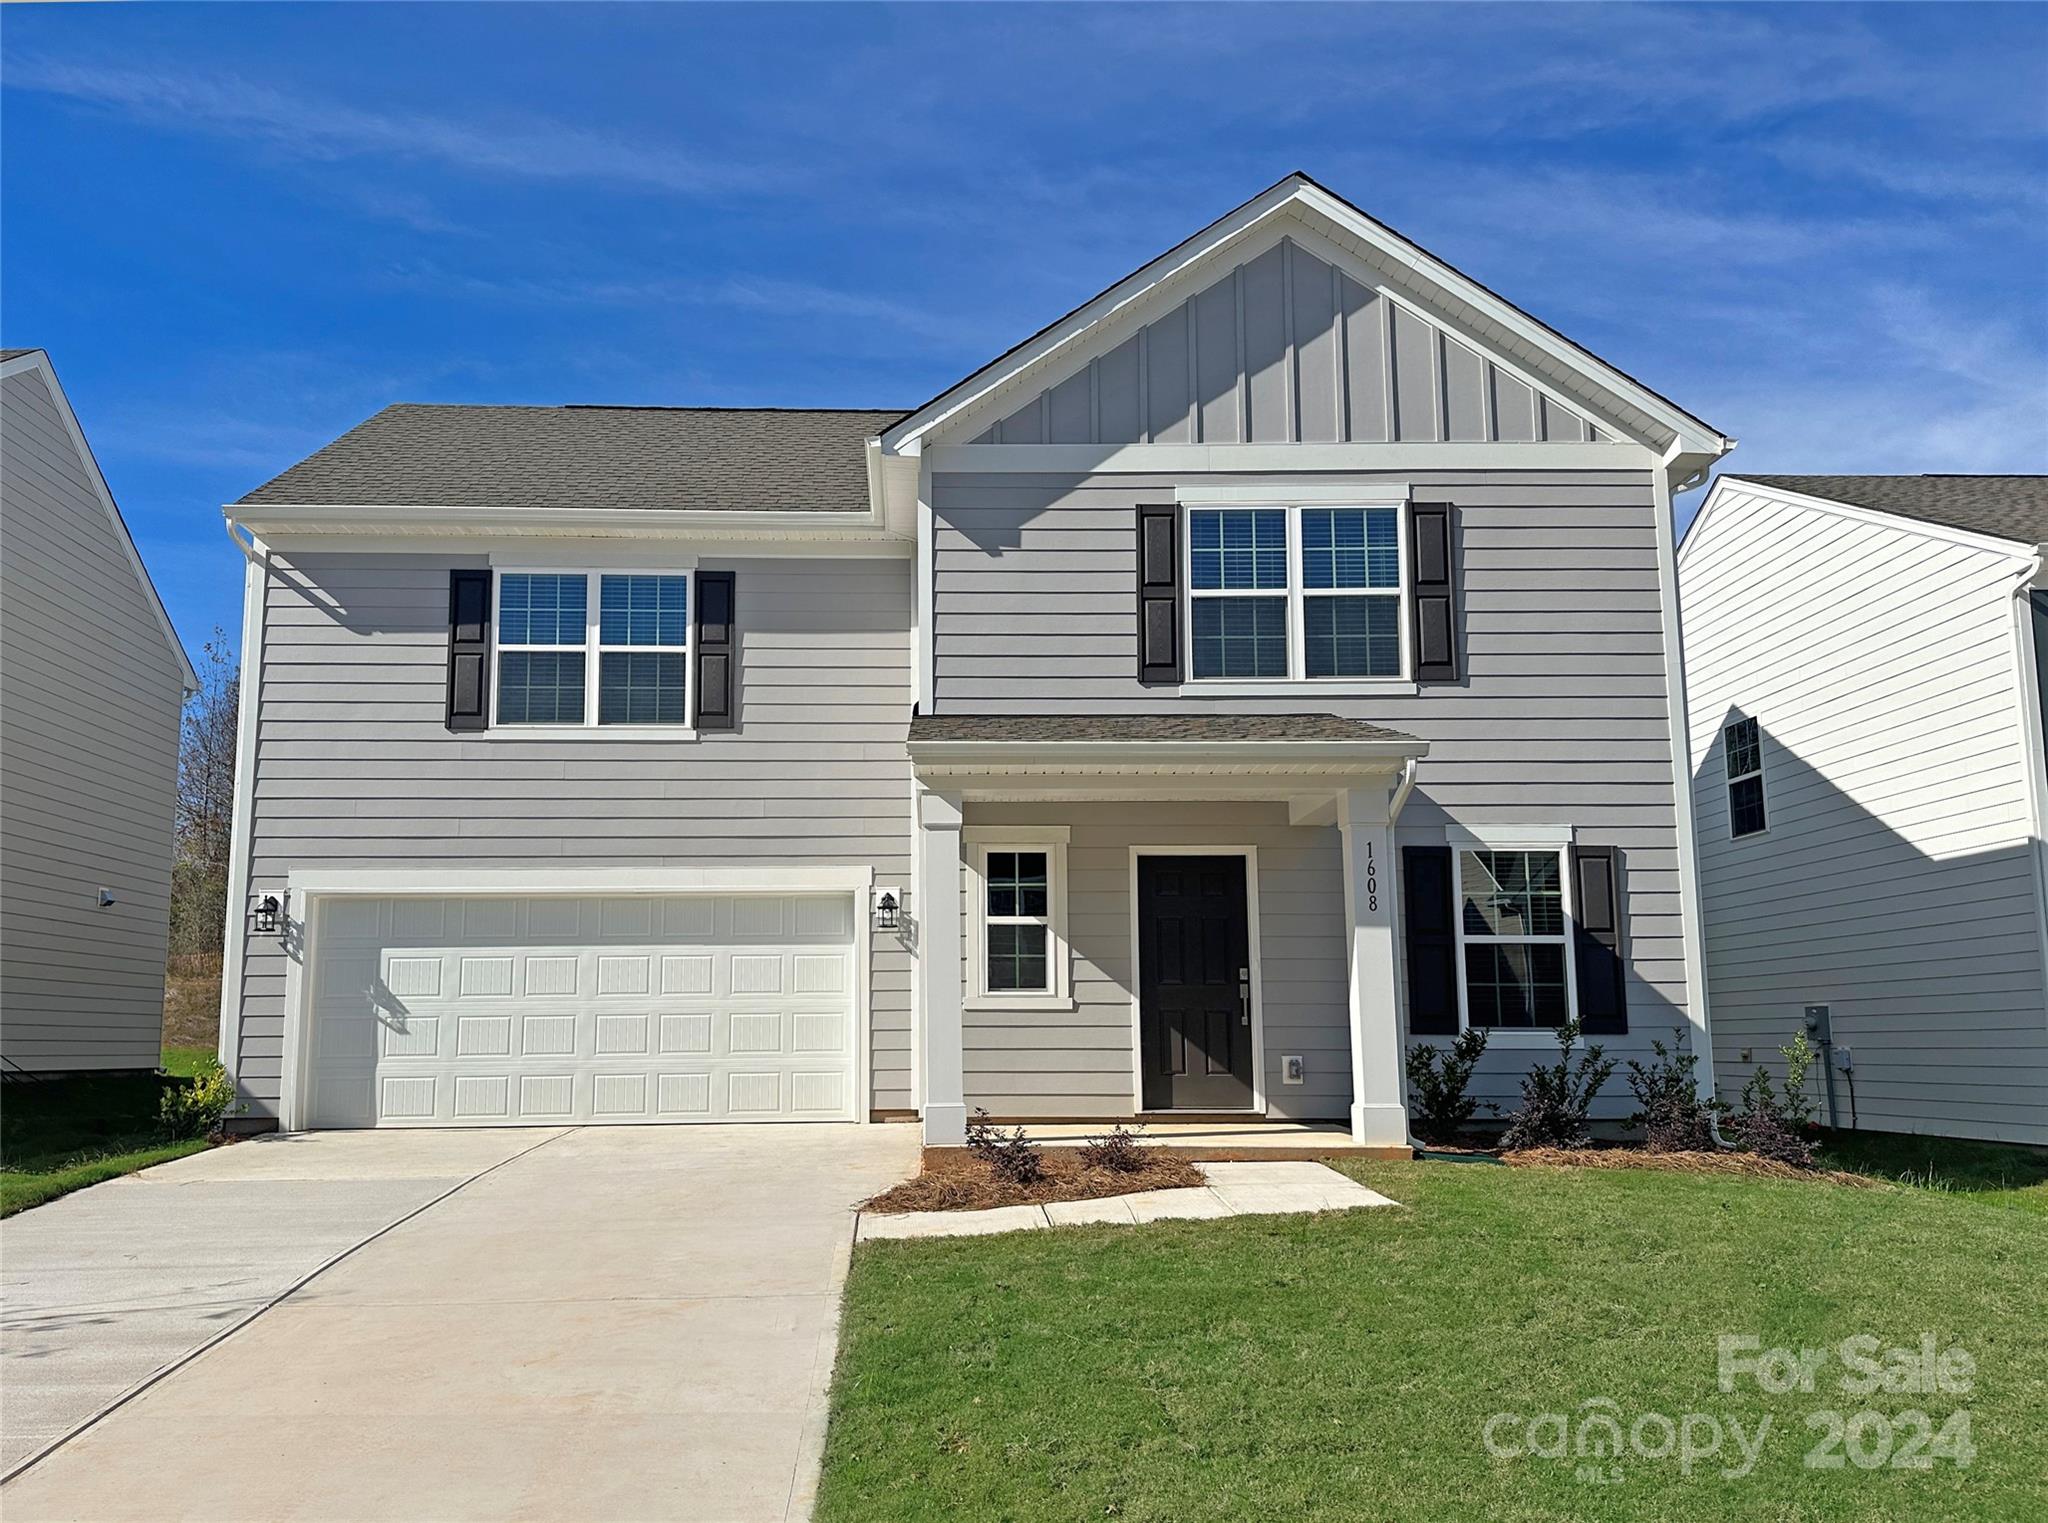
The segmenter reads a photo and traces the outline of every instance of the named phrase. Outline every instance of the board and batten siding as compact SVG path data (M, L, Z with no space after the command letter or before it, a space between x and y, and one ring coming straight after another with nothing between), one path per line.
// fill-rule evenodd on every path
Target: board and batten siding
M1671 1041L1687 1024L1675 805L1651 481L1645 471L1400 472L1414 499L1456 506L1464 681L1366 697L1336 697L1308 683L1270 697L1206 697L1200 683L1148 688L1137 682L1136 505L1173 501L1176 487L1222 483L1226 477L947 472L935 475L934 712L939 713L1331 712L1394 727L1430 742L1396 836L1400 844L1442 844L1446 826L1570 824L1582 844L1621 847L1626 877L1629 1034L1603 1040L1612 1056L1646 1055L1651 1037ZM1511 1106L1531 1050L1502 1043L1487 1055L1474 1088L1484 1099ZM1320 474L1316 485L1355 484L1368 501L1380 476ZM1600 1109L1611 1119L1634 1109L1618 1080ZM1129 1055L1104 1054L1126 1072ZM1342 893L1333 864L1329 892Z
M740 686L739 728L686 741L609 739L591 731L541 739L446 730L449 570L489 564L482 556L326 551L276 555L268 572L249 892L282 894L290 872L320 869L489 870L834 865L873 866L878 885L909 885L911 780L904 743L911 703L911 563L899 558L700 557L701 567L736 571ZM258 1116L276 1115L282 1059L286 956L279 938L248 934L239 1079ZM872 1106L895 1110L910 1105L911 955L898 937L877 935L872 958Z
M155 1068L159 1063L184 668L166 638L152 590L140 580L43 372L30 368L0 380L0 772L0 1021L0 1047L9 1067L41 1072ZM111 890L115 903L99 907L100 889Z
M1753 493L1725 497L1687 545L1681 577L1707 967L1720 1085L1730 1092L1800 1029L1806 1004L1829 1004L1834 1038L1853 1055L1856 1119L1863 1128L2048 1143L2048 1000L2044 1000L2042 933L2014 593L2029 561L1902 523L1875 522ZM1736 716L1756 719L1763 744L1766 832L1731 840L1722 730ZM1850 1122L1848 1081L1837 1078L1839 1117Z

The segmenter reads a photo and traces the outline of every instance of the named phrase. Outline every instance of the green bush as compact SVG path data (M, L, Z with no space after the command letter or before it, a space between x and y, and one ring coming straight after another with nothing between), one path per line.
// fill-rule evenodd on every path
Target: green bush
M164 1088L159 1101L159 1125L170 1139L178 1140L204 1137L219 1132L223 1120L236 1107L234 1082L217 1060L208 1060L190 1080Z
M1471 1122L1480 1103L1467 1095L1470 1079L1487 1045L1488 1033L1484 1028L1467 1028L1447 1048L1421 1042L1410 1047L1406 1060L1410 1105L1410 1125L1416 1137L1427 1144L1455 1145Z

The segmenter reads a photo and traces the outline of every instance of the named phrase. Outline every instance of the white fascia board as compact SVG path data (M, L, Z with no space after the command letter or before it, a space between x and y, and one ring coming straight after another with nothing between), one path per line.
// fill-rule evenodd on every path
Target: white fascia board
M222 507L225 517L274 542L284 534L374 534L382 536L515 535L523 534L577 537L674 537L846 541L905 539L888 531L876 513L772 512L714 510L505 508L432 505L404 506L382 505L230 503Z
M928 451L934 472L1046 472L1062 474L1171 473L1186 475L1199 473L1400 472L1484 470L1550 470L1647 471L1662 458L1647 447L1622 443L1552 443L1540 442L1410 443L1314 444L939 445Z
M755 894L864 891L873 884L873 869L867 865L822 865L584 869L316 869L289 873L288 886L294 895L487 897L540 895Z
M199 692L200 681L137 548L88 441L46 352L33 348L0 364L0 380L31 371L41 372L78 457L86 467L92 487L125 550L133 572L150 599L164 637L179 665L184 693L188 696Z
M908 748L915 770L921 775L943 771L1014 770L1035 771L1123 771L1168 775L1230 767L1240 771L1398 771L1405 760L1428 754L1427 741L1406 738L1395 740L1321 741L910 741Z
M1667 430L1678 446L1676 455L1718 458L1734 447L1734 442L1405 238L1298 174L1285 180L1146 265L964 380L882 434L882 448L892 453L917 453L931 434L998 389L1004 387L1197 264L1210 262L1267 220L1285 211L1310 213L1366 247L1421 288L1439 290L1561 370L1581 376Z
M1926 538L2023 562L2032 561L2044 548L2030 542L2009 539L1934 523L1915 517L1800 493L1727 474L1720 475L1677 549L1677 563L1681 571L1690 548L1704 537L1709 523L1727 515L1716 512L1731 494L1759 497L1785 505L1813 510L1851 521L1917 533Z

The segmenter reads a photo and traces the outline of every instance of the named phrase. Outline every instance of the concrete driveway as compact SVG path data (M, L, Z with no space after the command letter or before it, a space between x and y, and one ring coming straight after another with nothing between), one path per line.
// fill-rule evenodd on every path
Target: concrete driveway
M918 1141L913 1127L730 1126L313 1135L244 1143L82 1194L76 1203L105 1213L68 1266L45 1244L41 1271L16 1273L14 1222L4 1240L9 1323L21 1306L46 1367L83 1367L69 1346L91 1343L103 1301L149 1304L176 1325L202 1343L208 1319L246 1290L257 1305L333 1257L340 1225L319 1210L354 1191L379 1203L351 1217L360 1246L11 1480L0 1494L6 1519L336 1519L786 1519L809 1514L854 1203L914 1170ZM155 1258L169 1190L199 1190L219 1274L172 1273L157 1293L119 1278ZM6 1426L12 1427L18 1391L37 1386L9 1325ZM307 1244L296 1272L273 1247L296 1215ZM62 1201L14 1220L49 1216L51 1239L66 1237ZM205 1185L242 1192L230 1221ZM243 1273L242 1243L274 1243Z

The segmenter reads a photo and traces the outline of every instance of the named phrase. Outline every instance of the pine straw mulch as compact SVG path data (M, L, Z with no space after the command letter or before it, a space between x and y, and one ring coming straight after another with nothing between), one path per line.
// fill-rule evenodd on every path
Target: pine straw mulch
M1159 1190L1202 1186L1207 1182L1199 1167L1164 1149L1147 1148L1142 1170L1124 1174L1086 1166L1075 1148L1044 1148L1044 1177L1034 1185L1020 1185L996 1178L985 1160L964 1150L928 1150L921 1174L864 1202L861 1209L886 1214L923 1211L962 1211L1091 1199Z
M1545 1148L1506 1152L1499 1155L1510 1167L1634 1169L1829 1183L1854 1188L1890 1188L1887 1182L1861 1174L1816 1168L1804 1169L1748 1153L1691 1151L1653 1152L1638 1148L1619 1147L1576 1150Z

